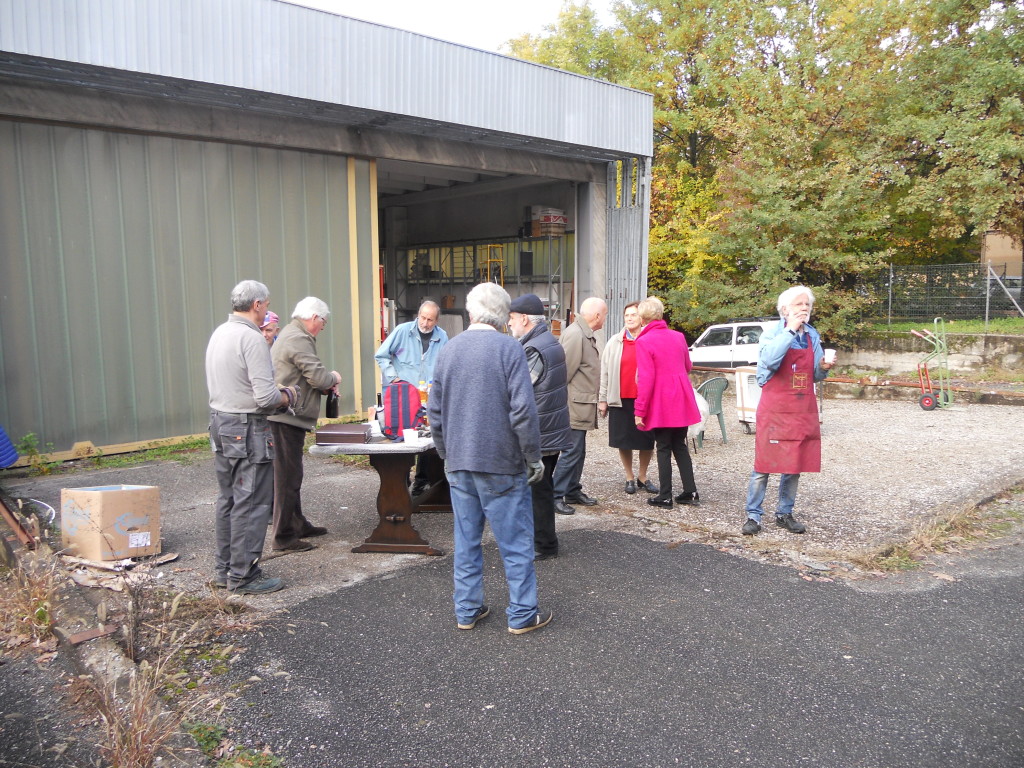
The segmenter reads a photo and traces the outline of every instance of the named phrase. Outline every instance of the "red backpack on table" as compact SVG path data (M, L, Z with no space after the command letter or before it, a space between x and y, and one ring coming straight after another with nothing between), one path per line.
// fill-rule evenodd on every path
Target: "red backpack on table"
M425 408L421 402L419 389L410 383L402 380L387 385L384 389L382 398L381 427L382 434L390 439L395 440L401 437L403 429L417 429L425 424Z

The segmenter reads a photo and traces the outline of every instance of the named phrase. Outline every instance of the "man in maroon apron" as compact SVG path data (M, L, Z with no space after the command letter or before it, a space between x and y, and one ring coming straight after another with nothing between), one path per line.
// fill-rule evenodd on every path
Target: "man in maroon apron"
M749 483L746 504L746 520L742 529L743 535L753 535L761 531L762 506L770 473L780 473L779 497L775 524L793 533L804 533L807 527L792 516L800 473L820 471L820 430L814 387L814 383L825 379L834 362L825 362L819 334L809 323L814 297L810 289L796 285L780 295L777 305L781 320L777 327L765 332L760 339L756 379L762 389L756 415L756 436L754 468Z

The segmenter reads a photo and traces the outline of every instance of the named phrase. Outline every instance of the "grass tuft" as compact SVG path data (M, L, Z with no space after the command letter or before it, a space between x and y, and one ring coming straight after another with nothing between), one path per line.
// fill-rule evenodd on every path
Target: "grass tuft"
M1022 495L1020 489L1003 494L1001 498L1011 503L996 502L973 508L918 526L904 541L885 544L871 550L844 554L845 559L869 570L891 572L915 569L931 554L957 551L983 541L1003 536L1017 528L1024 518L1024 512L1019 504ZM1017 503L1012 503L1016 497Z
M64 578L59 566L54 560L37 555L29 555L23 559L23 568L18 571L5 570L0 579L0 625L9 639L7 643L8 647L31 643L38 646L53 639L53 607Z

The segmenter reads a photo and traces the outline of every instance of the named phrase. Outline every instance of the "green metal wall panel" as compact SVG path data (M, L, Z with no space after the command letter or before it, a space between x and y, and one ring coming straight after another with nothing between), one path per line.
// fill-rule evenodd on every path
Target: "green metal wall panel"
M0 422L15 441L30 431L59 451L86 439L100 446L202 432L208 423L204 355L210 332L230 314L229 291L242 278L258 279L270 286L272 307L286 323L296 302L309 294L325 299L337 319L317 340L324 363L343 373L343 407L353 412L362 400L361 388L373 389L372 354L376 257L370 222L373 163L333 155L0 121L0 371ZM360 198L354 207L367 223L349 221L351 194ZM352 285L352 258L357 259L358 286ZM357 165L356 185L350 184L349 163ZM358 297L358 313L349 314L353 297Z

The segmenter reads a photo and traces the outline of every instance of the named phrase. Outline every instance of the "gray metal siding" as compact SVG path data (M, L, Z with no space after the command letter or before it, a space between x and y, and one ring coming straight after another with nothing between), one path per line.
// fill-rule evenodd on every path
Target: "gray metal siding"
M608 164L607 202L608 206L607 227L607 277L609 316L607 325L611 333L622 328L622 315L626 304L643 299L647 294L648 237L649 207L649 166L646 158L636 158L629 161Z
M16 53L270 93L412 117L462 127L472 127L643 156L651 156L653 101L649 94L484 51L436 40L404 31L271 0L0 0L0 49Z
M229 315L229 290L242 278L256 278L270 286L272 307L286 322L296 301L311 293L325 299L339 320L317 339L324 362L344 373L342 409L352 413L363 409L363 393L374 391L375 377L358 346L372 345L376 250L372 231L360 221L361 232L353 237L349 198L361 216L369 206L373 163L336 156L0 121L0 371L0 422L15 440L31 431L60 451L83 439L102 446L200 432L206 428L205 348L211 331Z

